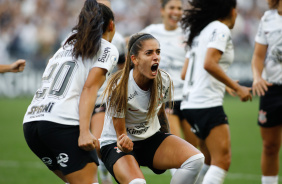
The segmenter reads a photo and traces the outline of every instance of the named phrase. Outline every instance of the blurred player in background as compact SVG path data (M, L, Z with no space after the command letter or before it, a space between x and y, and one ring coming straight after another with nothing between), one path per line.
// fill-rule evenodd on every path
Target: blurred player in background
M234 26L237 15L236 4L236 0L190 0L191 8L185 10L183 19L181 21L183 29L189 33L187 42L190 48L187 54L186 66L188 66L187 71L185 67L182 72L186 73L184 88L184 98L180 106L184 111L185 117L191 125L195 133L200 140L199 145L201 150L205 156L205 164L199 176L197 183L210 184L221 184L223 183L231 162L231 149L230 132L227 117L223 109L223 101L225 89L225 85L231 88L240 97L241 101L247 101L252 99L250 92L251 89L240 85L236 82L229 78L226 74L227 69L233 61L234 56L234 52L230 29Z
M90 121L97 95L99 89L105 81L106 77L116 65L118 58L118 52L115 46L110 43L115 33L114 15L111 10L106 5L100 4L95 0L86 0L82 9L79 15L79 20L77 24L73 29L73 33L66 41L63 47L60 48L49 61L43 74L42 81L42 86L37 91L31 103L28 108L24 118L24 135L27 143L31 150L43 161L46 166L65 182L73 184L86 184L98 182L97 173L98 157L95 148L99 148L99 142L93 135L90 130Z
M263 147L261 160L262 178L262 184L278 184L279 160L279 153L281 145L282 135L282 0L268 0L270 10L266 11L261 20L255 40L255 47L252 61L253 79L253 95L257 95L260 96L260 101L258 122L263 142ZM263 69L265 74L263 76Z
M160 42L161 50L161 57L160 68L168 72L173 80L174 88L174 93L173 97L174 104L172 109L166 106L166 111L169 122L170 123L171 133L177 136L182 137L181 128L183 131L184 137L186 141L197 147L197 138L191 131L191 127L186 121L180 109L180 105L182 98L182 94L184 81L182 80L180 75L185 59L185 40L184 36L183 31L179 26L179 22L181 19L183 14L182 7L182 0L160 0L161 6L161 13L163 24L154 24L150 25L140 32L150 33ZM172 175L177 169L171 169Z
M0 73L13 72L13 73L22 72L24 70L26 63L26 61L22 59L20 59L10 64L5 64L0 65Z

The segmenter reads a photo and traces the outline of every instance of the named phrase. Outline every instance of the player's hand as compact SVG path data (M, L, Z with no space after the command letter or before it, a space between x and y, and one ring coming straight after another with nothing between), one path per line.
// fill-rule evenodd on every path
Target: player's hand
M248 100L252 101L252 99L251 90L253 89L248 87L242 86L239 85L239 87L236 92L238 96L239 96L241 101L244 102L248 101Z
M89 131L90 132L84 133L80 133L79 139L78 140L78 144L80 148L86 151L90 151L96 149L94 148L99 147L99 143L96 137Z
M11 64L11 70L10 71L15 73L20 72L22 72L24 70L26 63L26 61L21 59L18 60Z
M272 86L272 83L269 83L262 78L257 78L259 79L256 79L253 81L252 90L253 95L264 96L266 91L268 91L268 86Z
M133 145L134 143L132 141L127 135L123 134L119 136L117 142L117 147L122 151L126 153L131 152L133 149Z
M235 91L236 90L234 90L231 88L227 86L226 85L225 89L227 93L234 97L237 95ZM238 83L240 81L236 80L234 82Z

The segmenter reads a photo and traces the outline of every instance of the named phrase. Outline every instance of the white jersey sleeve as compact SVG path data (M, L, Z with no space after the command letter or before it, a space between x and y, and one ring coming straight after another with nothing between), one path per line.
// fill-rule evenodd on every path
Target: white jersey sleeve
M214 48L219 50L223 52L225 52L228 41L228 40L231 36L231 33L229 29L225 26L221 26L221 28L215 29L211 36L207 46L207 48Z
M110 74L115 66L116 66L118 60L119 54L117 48L112 44L103 39L102 42L102 46L99 52L99 54L96 61L94 63L92 67L97 67L105 69L108 71L108 75L110 75Z

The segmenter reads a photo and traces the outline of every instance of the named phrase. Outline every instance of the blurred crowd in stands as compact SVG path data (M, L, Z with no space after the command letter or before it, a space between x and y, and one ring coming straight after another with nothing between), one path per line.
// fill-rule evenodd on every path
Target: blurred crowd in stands
M43 69L50 56L57 50L61 42L71 30L77 21L76 18L84 2L81 0L0 0L0 56L1 54L0 64L8 64L17 59L22 58L27 61L27 68L38 69ZM238 17L233 32L233 39L235 47L235 63L250 65L250 59L253 51L254 39L258 25L260 19L267 7L266 1L260 0L237 0L238 4ZM159 0L111 0L112 4L112 8L115 14L116 22L116 30L124 36L126 36L139 31L151 23L158 23L161 21Z

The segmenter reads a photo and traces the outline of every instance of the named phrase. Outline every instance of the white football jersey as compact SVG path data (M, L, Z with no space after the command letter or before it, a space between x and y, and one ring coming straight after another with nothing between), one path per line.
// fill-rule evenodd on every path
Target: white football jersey
M59 49L49 61L47 66L43 74L41 87L37 91L31 103L28 108L24 118L24 123L34 121L45 120L67 125L79 125L79 102L81 93L86 80L91 69L95 67L106 69L108 72L108 76L118 61L118 52L115 46L102 38L101 47L96 56L92 59L82 60L81 58L75 59L73 57L73 46L67 45Z
M146 117L148 112L150 96L150 91L145 91L139 88L135 81L133 77L133 71L131 69L128 84L128 90L127 109L125 113L121 113L109 115L113 113L107 110L104 122L104 126L100 140L101 147L115 142L117 141L117 137L115 129L113 124L112 117L125 118L127 134L132 141L136 141L145 139L155 134L160 129L160 125L157 114L163 103L167 102L169 99L169 94L171 91L170 86L171 80L169 74L161 70L162 78L163 88L161 97L158 100L158 105L156 113L152 118L148 119Z
M282 16L278 14L277 10L268 10L270 11L266 11L264 15L261 19L261 20L255 40L256 42L264 45L268 45L267 58L266 56L264 67L264 73L263 77L269 82L271 83L282 84Z
M220 67L226 72L228 68L233 61L234 55L234 50L232 42L230 29L224 24L218 21L213 21L204 28L199 35L200 36L195 37L191 49L187 53L186 57L189 58L189 62L186 74L183 91L183 100L181 104L181 109L205 108L218 106L223 104L223 100L225 89L225 85L216 79L211 75L204 69L204 62L206 54L208 48L214 48L219 50L223 52L223 53L219 62Z
M164 24L152 24L141 31L141 32L148 33L154 36L160 43L161 53L160 68L168 72L170 75L174 85L174 101L178 101L182 100L182 91L184 82L181 78L181 73L183 65L185 61L185 53L186 55L185 46L185 38L182 30L179 26L176 30L168 31L165 29Z

